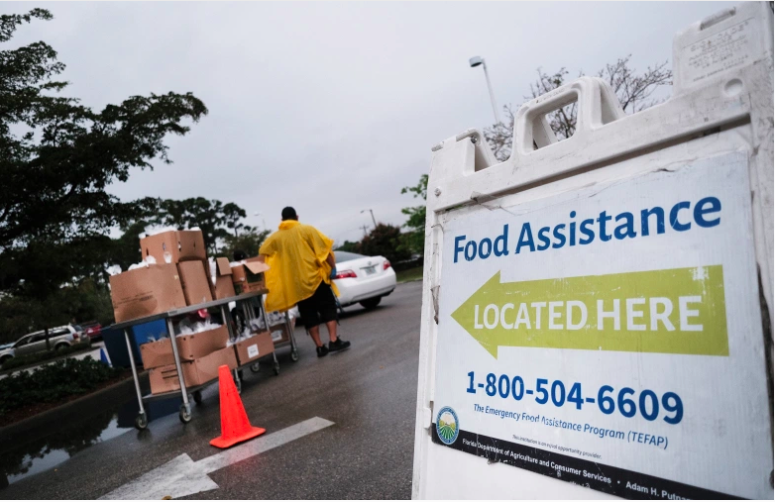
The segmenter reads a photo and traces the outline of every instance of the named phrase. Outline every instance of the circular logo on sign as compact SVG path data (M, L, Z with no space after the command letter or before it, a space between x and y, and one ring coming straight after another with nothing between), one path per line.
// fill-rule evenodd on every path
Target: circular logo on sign
M439 439L446 445L451 445L457 439L459 432L459 423L458 418L454 410L449 407L442 407L437 416L436 428Z

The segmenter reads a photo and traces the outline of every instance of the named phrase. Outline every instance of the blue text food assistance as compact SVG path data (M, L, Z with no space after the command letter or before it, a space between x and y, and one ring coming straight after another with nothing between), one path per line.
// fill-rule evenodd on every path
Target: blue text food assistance
M665 219L674 231L683 232L691 230L693 226L708 228L720 225L722 205L717 197L710 196L701 199L692 206L691 201L680 201L667 210L659 206L643 209L638 212L622 212L614 217L602 210L596 218L576 219L576 210L569 213L570 221L552 226L543 226L535 234L529 222L523 222L514 253L542 251L562 248L566 246L587 245L598 239L603 242L649 236L653 232L663 235L666 231ZM466 235L454 236L454 264L463 258L467 261L510 255L509 240L509 224L504 224L502 234L493 238L487 237L480 240L467 240Z

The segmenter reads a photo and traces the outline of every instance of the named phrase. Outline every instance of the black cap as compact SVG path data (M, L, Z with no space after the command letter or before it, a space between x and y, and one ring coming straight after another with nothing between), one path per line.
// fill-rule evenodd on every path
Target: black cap
M291 220L295 220L298 219L297 213L296 212L294 208L289 206L290 207L285 207L282 211L281 215L283 221L291 219Z

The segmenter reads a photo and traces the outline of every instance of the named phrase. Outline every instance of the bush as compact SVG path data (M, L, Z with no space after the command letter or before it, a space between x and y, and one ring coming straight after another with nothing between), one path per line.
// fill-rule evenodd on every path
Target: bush
M13 358L6 361L0 369L4 371L52 359L90 348L90 341L84 341L62 349L30 354Z
M31 372L20 372L0 380L0 417L15 410L31 404L48 403L55 402L67 397L86 393L96 388L102 384L116 378L122 373L123 369L113 368L87 357L83 360L69 359L60 360Z

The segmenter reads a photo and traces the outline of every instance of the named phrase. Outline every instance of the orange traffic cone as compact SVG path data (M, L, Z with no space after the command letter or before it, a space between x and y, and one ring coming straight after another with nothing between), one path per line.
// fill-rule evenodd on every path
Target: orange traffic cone
M220 365L219 370L219 385L221 416L221 436L210 441L211 445L220 448L227 448L260 435L267 431L263 428L252 427L248 420L245 410L227 365Z

